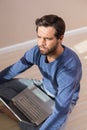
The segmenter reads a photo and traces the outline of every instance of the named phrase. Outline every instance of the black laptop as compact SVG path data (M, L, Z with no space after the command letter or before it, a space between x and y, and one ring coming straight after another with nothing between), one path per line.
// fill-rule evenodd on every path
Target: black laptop
M54 100L52 99L45 93L37 87L34 85L32 86L30 86L25 89L16 96L13 99L12 97L12 102L17 108L29 121L38 126L48 118L52 112L54 107Z

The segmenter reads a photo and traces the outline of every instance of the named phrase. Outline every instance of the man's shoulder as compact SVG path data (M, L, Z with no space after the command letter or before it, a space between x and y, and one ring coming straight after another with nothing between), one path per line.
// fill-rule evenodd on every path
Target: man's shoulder
M70 65L73 66L79 66L77 65L81 66L81 61L79 56L73 49L66 47L65 48L65 58L64 58L67 64L69 64L70 67Z
M36 54L34 55L39 54L40 54L40 53L39 49L37 45L34 46L26 51L25 54Z

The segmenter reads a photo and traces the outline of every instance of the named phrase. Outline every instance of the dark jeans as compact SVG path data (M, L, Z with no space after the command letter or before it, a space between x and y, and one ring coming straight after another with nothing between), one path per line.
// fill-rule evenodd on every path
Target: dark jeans
M0 97L4 98L5 100L9 101L20 92L28 86L29 85L24 83L28 80L26 79L14 79L12 80L7 82L0 85ZM26 80L26 81L25 82L25 80Z

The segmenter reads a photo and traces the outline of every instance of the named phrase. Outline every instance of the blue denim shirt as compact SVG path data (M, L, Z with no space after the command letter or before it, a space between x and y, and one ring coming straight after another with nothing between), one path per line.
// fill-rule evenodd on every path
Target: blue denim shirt
M45 90L50 93L55 97L55 105L54 109L52 113L48 118L42 125L40 129L41 130L58 130L64 122L66 120L69 109L71 103L76 104L77 101L79 96L80 86L80 82L82 74L82 66L80 61L78 57L75 52L74 52L70 49L64 46L64 52L57 58L52 62L50 63L46 63L46 57L45 55L41 55L37 45L31 49L32 50L27 51L21 59L16 63L5 69L1 72L0 73L0 83L2 83L6 81L11 79L20 73L26 70L32 66L33 64L37 65L40 71L43 76L43 79L42 79Z

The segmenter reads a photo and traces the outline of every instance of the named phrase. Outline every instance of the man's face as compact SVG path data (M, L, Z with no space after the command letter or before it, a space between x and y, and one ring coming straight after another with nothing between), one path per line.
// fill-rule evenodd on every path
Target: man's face
M49 27L51 26L47 27L42 26L38 27L37 35L38 45L38 46L40 50L41 54L48 55L54 55L55 54L59 44L59 40L55 37L55 31L56 31L54 27Z

